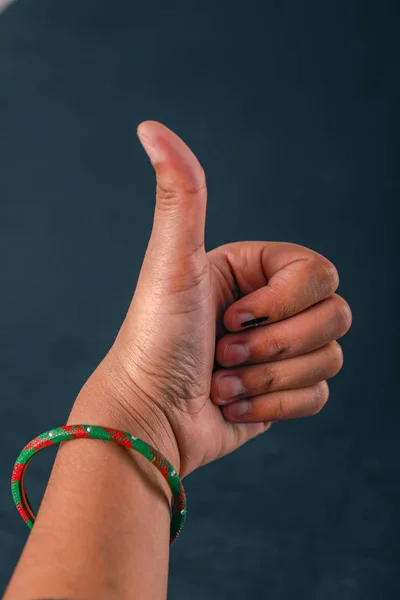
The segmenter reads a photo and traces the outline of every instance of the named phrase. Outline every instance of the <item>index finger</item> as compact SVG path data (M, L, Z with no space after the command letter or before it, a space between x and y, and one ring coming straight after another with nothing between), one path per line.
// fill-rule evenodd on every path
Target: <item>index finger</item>
M231 246L228 252L230 265L238 282L244 279L253 281L253 291L251 291L231 305L224 314L224 326L231 331L237 331L249 326L280 321L294 315L323 300L335 292L339 284L339 277L336 267L327 259L318 253L299 245L282 242L240 242L235 250ZM247 277L243 270L243 256L240 257L241 251L246 253ZM247 244L241 249L240 244Z

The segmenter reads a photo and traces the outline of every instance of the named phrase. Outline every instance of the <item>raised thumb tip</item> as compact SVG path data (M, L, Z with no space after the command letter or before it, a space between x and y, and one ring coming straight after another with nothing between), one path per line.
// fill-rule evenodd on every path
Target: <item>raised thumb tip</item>
M156 121L144 121L137 127L137 134L156 172L158 185L165 190L169 189L182 194L193 193L193 190L199 190L205 188L205 174L197 158L189 147L179 136L166 126Z
M188 256L188 249L197 248L204 243L204 236L207 196L204 171L197 158L188 146L177 134L161 123L154 121L144 121L137 127L137 134L154 167L157 181L156 206L160 210L156 210L153 227L153 231L165 241L168 237L168 245L175 248L174 252L179 247L184 255Z
M151 162L153 165L163 161L165 158L164 154L160 146L157 142L157 127L154 127L152 121L145 121L140 124L137 129L137 134L140 141Z

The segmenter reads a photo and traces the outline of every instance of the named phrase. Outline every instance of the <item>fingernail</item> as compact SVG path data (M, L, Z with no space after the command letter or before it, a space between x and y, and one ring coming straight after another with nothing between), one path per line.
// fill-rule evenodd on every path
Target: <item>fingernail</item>
M243 399L231 405L230 406L230 414L235 418L244 416L248 411L249 407L249 400L245 399Z
M224 376L219 378L218 383L218 392L221 399L227 400L234 397L239 395L244 392L244 387L241 380L235 376Z
M269 318L266 316L262 316L264 317L253 318L249 320L244 320L246 321L242 322L240 326L243 328L244 327L257 325L262 323L266 321Z
M232 319L234 328L240 328L244 322L248 322L249 321L254 320L255 317L252 314L243 312L238 312L240 313L234 313Z
M226 363L226 366L231 366L239 364L246 361L249 357L249 350L247 346L243 344L232 343L227 345L225 349L224 356L224 363Z
M140 124L137 130L137 134L141 143L149 158L152 164L155 164L164 161L164 155L160 147L156 143L155 136L156 135L152 134L151 127L150 128L145 124Z

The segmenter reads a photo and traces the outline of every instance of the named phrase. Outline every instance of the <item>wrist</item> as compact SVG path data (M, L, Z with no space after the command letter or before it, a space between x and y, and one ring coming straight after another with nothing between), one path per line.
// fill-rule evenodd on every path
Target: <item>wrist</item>
M111 356L107 355L85 383L78 395L69 416L67 424L80 423L89 423L95 425L102 425L126 431L150 444L168 459L179 475L180 472L180 457L179 448L173 431L168 419L151 399L133 391L131 383L126 381L126 376L122 370L120 364Z

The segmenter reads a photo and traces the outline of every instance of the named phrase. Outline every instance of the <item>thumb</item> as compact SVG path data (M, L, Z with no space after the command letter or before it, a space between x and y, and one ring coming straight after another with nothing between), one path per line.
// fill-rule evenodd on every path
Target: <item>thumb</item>
M156 198L156 203L151 240L153 249L154 245L158 255L161 250L165 260L180 260L198 253L205 254L204 244L207 194L205 174L197 158L182 139L161 123L154 121L144 121L138 126L137 134L155 170L157 183Z

